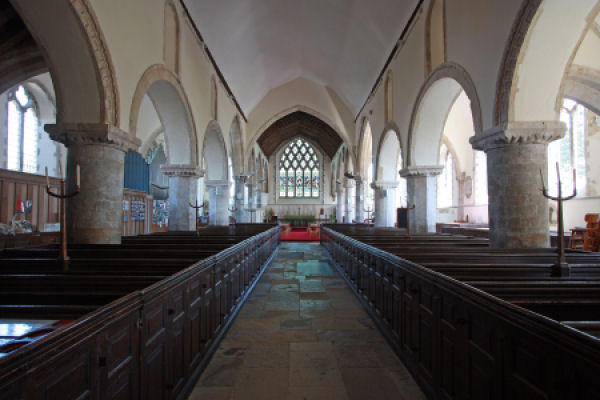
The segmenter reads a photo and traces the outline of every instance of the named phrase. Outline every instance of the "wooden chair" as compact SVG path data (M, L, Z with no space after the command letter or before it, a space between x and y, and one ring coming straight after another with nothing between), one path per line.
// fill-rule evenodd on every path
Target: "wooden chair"
M281 236L283 237L287 237L291 231L291 225L289 224L281 224Z
M600 227L599 214L585 214L586 228L583 249L589 251L598 251L600 243Z
M308 234L309 238L321 239L320 238L320 225L318 224L309 224L308 229Z

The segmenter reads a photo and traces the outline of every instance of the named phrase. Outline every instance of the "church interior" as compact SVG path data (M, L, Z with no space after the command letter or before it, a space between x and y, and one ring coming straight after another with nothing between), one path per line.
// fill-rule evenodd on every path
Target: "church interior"
M214 399L600 399L600 157L593 156L600 147L600 0L527 0L227 1L179 0L7 0L0 5L0 389L1 398Z

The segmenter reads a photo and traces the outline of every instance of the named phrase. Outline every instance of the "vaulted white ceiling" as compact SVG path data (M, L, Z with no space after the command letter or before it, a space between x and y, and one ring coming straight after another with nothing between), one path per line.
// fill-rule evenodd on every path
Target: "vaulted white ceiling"
M269 90L299 77L304 77L331 88L346 102L350 110L355 114L359 111L419 0L183 0L189 12L244 112L248 114Z

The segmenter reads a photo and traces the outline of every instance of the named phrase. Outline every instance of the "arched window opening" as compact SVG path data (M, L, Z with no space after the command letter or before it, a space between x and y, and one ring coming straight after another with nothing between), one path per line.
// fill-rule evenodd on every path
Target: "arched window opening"
M487 156L485 152L481 151L474 151L475 155L474 170L474 174L475 178L474 180L475 204L479 205L483 205L488 204L487 176Z
M442 144L440 151L440 159L445 161L443 163L444 167L442 173L437 178L437 208L447 208L452 206L453 200L453 180L454 176L453 171L454 167L453 157L451 153L448 149L445 144Z
M550 193L556 193L557 188L556 164L558 161L563 185L563 191L569 192L572 187L572 169L576 168L576 180L578 195L585 194L587 182L586 175L586 152L585 141L587 134L587 129L586 118L595 117L595 114L588 110L582 105L570 99L564 99L561 109L560 120L566 124L567 128L565 136L561 139L550 143L548 147L548 184Z
M315 149L303 139L299 138L292 141L284 150L279 162L280 192L280 197L285 198L319 198L320 194L320 163Z
M8 99L8 132L7 155L7 169L32 173L37 173L39 122L34 99L30 94L23 86L19 85L15 90L9 92Z

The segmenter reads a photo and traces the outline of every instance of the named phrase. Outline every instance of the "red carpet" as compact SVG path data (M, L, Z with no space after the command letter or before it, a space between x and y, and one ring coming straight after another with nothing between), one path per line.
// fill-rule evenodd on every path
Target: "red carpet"
M309 238L308 232L305 229L301 230L294 230L286 235L281 235L281 241L320 241L319 237L315 235L314 234L312 238Z

